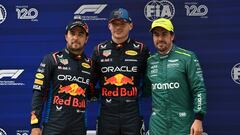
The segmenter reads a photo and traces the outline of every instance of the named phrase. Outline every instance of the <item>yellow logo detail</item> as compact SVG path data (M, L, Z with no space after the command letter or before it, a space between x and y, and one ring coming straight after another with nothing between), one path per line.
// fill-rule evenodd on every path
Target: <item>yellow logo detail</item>
M39 85L43 85L43 81L38 79L35 79L34 83Z
M39 79L43 79L44 77L44 75L40 73L38 73L34 76Z
M134 56L138 54L136 51L132 50L129 50L124 53L128 55Z
M90 68L90 65L87 63L82 63L82 66L86 68Z

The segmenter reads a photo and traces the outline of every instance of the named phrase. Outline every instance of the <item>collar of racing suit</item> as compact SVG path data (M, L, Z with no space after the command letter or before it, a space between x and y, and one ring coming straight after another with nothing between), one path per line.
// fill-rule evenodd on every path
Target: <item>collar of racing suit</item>
M115 46L117 49L120 48L121 48L126 44L130 43L130 38L128 37L129 38L125 41L121 43L116 43L112 40L111 39L111 44Z
M85 54L84 53L84 52L80 55L73 54L73 53L66 48L65 47L64 52L65 52L72 58L76 60L81 60L82 58L86 58Z

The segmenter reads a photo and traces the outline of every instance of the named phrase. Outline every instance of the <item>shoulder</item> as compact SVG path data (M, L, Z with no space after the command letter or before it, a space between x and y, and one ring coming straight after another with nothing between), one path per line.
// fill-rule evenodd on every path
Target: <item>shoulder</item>
M187 50L177 46L175 46L174 53L180 56L181 57L186 58L190 58L195 57L195 53L189 50Z

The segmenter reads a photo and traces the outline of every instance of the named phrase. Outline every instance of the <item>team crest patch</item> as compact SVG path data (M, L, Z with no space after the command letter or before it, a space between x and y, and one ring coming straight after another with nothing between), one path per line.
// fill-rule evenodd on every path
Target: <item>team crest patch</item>
M103 56L108 57L110 54L111 56L111 50L104 50L103 52Z
M68 63L68 59L60 59L60 61L63 65L67 65Z

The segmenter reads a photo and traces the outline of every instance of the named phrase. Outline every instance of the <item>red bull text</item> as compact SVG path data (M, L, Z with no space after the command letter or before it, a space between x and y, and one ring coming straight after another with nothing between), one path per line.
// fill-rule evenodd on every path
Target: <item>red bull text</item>
M102 90L102 96L112 96L116 97L119 96L126 97L124 96L132 97L137 96L137 89L136 87L132 87L132 89L130 90L125 89L127 88L118 88L118 87L114 90L108 90L108 89L103 87Z

